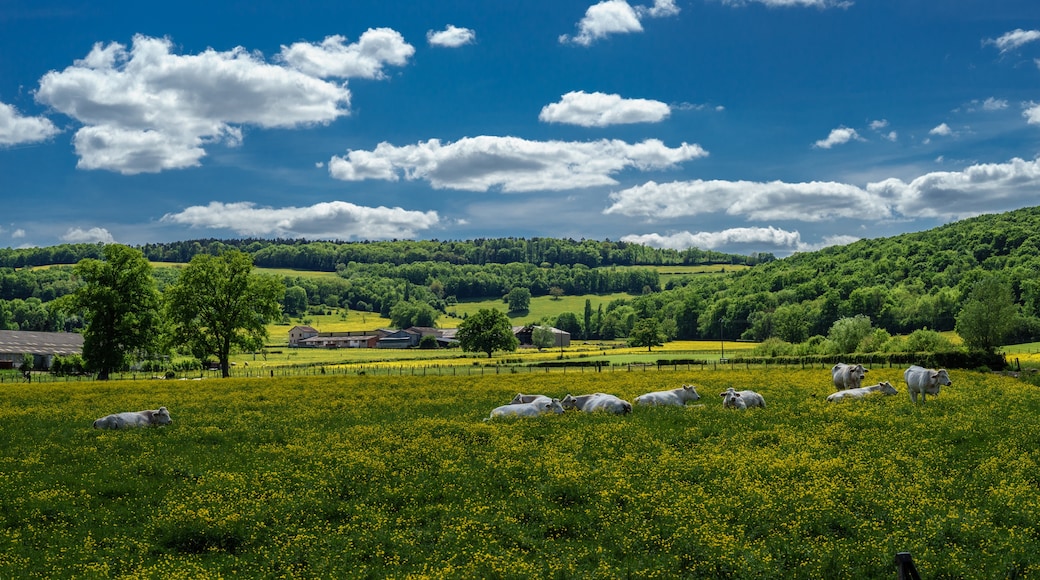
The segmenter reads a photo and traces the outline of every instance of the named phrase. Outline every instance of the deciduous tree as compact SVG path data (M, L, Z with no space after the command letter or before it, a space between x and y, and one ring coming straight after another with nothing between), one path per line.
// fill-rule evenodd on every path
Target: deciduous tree
M459 326L456 336L464 351L475 352L485 352L490 359L494 350L516 351L519 341L513 333L509 318L503 313L496 309L481 309L476 313L469 316Z
M84 333L83 356L87 369L97 374L97 380L107 380L112 372L125 366L133 353L151 351L157 343L157 331L160 315L160 300L151 271L151 266L139 250L117 244L108 244L102 250L103 260L88 258L77 263L75 271L85 284L65 298L60 306L62 310L82 313L87 323Z
M248 255L234 249L219 256L204 254L196 255L184 270L178 282L167 289L165 296L173 333L179 343L189 347L193 355L201 360L213 355L218 359L223 378L229 376L229 356L234 346L248 351L259 349L267 338L266 323L279 317L285 288L280 280L272 276L252 273L252 259Z
M996 276L989 276L978 281L972 287L967 299L956 319L956 330L970 350L992 352L1019 323L1020 317L1019 307L1013 299L1010 287Z

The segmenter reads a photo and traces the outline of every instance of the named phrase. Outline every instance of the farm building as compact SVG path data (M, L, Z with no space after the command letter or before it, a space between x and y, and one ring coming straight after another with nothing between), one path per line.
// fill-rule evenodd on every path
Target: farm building
M304 325L299 325L292 327L289 331L289 346L293 347L300 346L313 346L311 345L302 345L301 342L312 337L319 335L318 331L312 327Z
M533 333L536 326L534 325L513 327L513 332L520 342L520 346L529 346L533 345ZM570 346L570 333L553 327L546 327L553 333L554 339L553 347L565 347Z
M428 327L411 327L407 329L382 329L367 331L333 332L322 333L308 326L294 326L289 332L289 346L304 348L403 348L416 347L423 336L434 336L440 346L445 347L455 344L455 333L457 329L439 329Z
M49 368L57 355L65 355L82 354L83 342L83 335L76 333L66 333L0 330L0 369L20 368L25 354L33 354L36 368Z

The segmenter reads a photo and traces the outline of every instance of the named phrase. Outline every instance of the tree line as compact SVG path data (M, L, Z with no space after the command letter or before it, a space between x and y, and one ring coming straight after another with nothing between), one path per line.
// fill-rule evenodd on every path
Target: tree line
M349 263L398 265L425 262L478 265L523 263L541 266L572 266L580 264L590 268L609 266L728 264L754 265L776 260L771 253L731 254L694 248L684 250L662 249L627 242L544 238L486 238L458 241L408 240L344 242L246 238L242 239L205 239L147 244L135 246L151 262L188 262L197 254L220 255L232 249L251 255L255 266L332 272ZM37 248L0 248L0 268L17 268L57 264L74 264L85 258L101 259L103 244L64 244L56 246Z

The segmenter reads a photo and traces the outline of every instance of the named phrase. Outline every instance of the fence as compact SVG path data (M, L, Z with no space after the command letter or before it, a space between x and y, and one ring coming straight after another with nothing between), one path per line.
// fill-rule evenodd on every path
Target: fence
M728 359L663 359L649 363L630 363L612 364L608 361L552 361L536 363L456 365L446 364L353 364L285 366L266 368L232 368L231 376L237 378L269 378L332 375L411 376L458 376L462 377L507 374L571 374L662 371L746 370L755 369L828 369L841 359L834 357L739 357ZM977 368L937 364L934 353L923 353L918 356L900 354L847 358L851 362L859 362L869 369L906 367L912 364L920 364L935 368ZM94 376L59 376L44 372L33 372L29 382L20 374L0 374L0 383L94 381ZM160 374L127 372L111 374L110 380L159 380L165 378ZM203 370L180 373L173 380L195 380L220 378L220 371ZM994 355L998 358L985 359L997 370L1005 368L1008 364L1002 355ZM1021 367L1015 358L1015 366Z

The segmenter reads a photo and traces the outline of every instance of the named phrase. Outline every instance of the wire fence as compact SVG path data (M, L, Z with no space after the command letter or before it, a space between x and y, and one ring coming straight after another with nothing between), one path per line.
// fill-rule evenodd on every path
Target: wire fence
M311 376L453 376L464 377L509 374L579 374L672 371L704 371L766 369L830 369L839 359L778 357L774 358L744 358L701 360L691 359L671 360L643 363L611 363L607 361L559 361L522 364L370 364L360 363L329 365L318 364L298 366L262 367L231 367L230 376L234 378L277 378ZM133 372L112 373L108 380L197 380L222 378L219 370L198 370L174 373L171 378L161 373ZM88 382L96 380L92 375L57 375L44 371L34 371L27 377L20 373L0 373L0 383L25 383ZM869 369L907 367L909 363L902 357L866 357L854 359ZM1005 366L1021 368L1017 358Z

